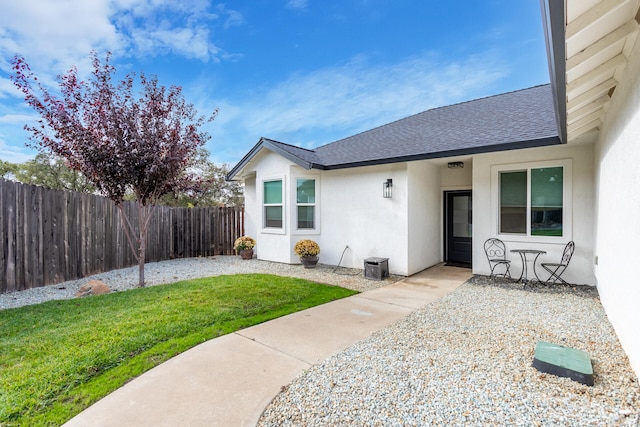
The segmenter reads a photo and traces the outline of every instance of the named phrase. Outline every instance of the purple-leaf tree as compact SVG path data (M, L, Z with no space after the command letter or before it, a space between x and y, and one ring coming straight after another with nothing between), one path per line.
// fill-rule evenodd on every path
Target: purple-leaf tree
M42 116L36 125L24 126L31 134L31 146L44 151L50 151L65 159L67 166L80 172L96 185L97 189L117 205L129 244L139 265L139 286L144 287L144 271L147 230L157 202L162 195L197 189L200 180L188 171L192 159L210 137L207 133L200 130L203 125L215 118L217 110L209 117L199 116L192 104L186 103L180 87L172 86L168 88L159 85L157 79L131 73L115 85L112 79L116 69L110 62L111 55L107 54L103 64L96 54L92 52L93 71L88 81L80 81L76 67L58 78L60 96L54 95L38 81L23 58L19 56L14 57L12 81L25 95L26 102ZM138 209L138 219L128 218L122 205L126 193L134 195ZM137 82L140 88L137 97L133 87Z

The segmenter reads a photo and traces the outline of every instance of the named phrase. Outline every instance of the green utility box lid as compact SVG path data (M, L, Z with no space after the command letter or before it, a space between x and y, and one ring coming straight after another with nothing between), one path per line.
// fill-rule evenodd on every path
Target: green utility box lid
M543 341L539 341L536 346L534 358L532 366L542 372L569 378L573 380L589 386L593 386L593 371L590 357L587 352Z

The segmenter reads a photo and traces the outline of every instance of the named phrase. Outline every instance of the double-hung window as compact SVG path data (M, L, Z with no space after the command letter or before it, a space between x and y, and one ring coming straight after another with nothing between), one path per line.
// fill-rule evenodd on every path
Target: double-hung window
M297 229L302 230L316 229L316 179L300 178L296 178L296 199L297 221Z
M263 184L264 228L274 228L283 229L283 180L272 180L270 181L264 181Z
M498 233L505 235L524 236L567 237L568 224L567 205L567 192L570 188L565 177L569 165L568 161L561 161L557 164L532 164L521 168L513 167L500 167L497 172L498 198Z

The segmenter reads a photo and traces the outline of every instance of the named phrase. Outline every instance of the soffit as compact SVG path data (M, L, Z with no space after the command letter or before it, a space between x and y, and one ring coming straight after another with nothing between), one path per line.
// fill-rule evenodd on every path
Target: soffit
M626 66L628 58L638 38L640 15L639 10L640 0L566 0L565 44L566 52L566 81L567 129L568 141L574 141L588 132L600 132L609 104Z

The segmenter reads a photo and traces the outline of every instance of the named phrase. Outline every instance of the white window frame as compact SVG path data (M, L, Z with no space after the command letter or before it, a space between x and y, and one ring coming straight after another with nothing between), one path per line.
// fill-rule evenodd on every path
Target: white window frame
M261 229L263 233L274 234L286 234L286 217L287 219L286 210L286 177L281 175L281 176L266 177L261 179L259 201L260 199L261 213ZM265 204L264 199L264 184L267 182L273 182L276 181L282 181L282 203L278 204ZM271 206L282 206L282 227L266 227L266 210L265 208Z
M293 208L292 216L296 235L315 234L320 234L320 177L317 175L297 175L292 177L292 187L291 192L293 201L292 202L292 210ZM298 179L315 180L315 203L297 203L297 183ZM314 228L298 228L298 206L314 206Z
M572 235L572 210L573 206L572 189L573 186L572 159L561 159L556 160L495 165L491 167L491 194L492 228L494 235L503 240L517 242L538 243L565 243L573 240ZM531 170L539 168L548 168L551 167L563 167L563 236L531 236ZM514 233L500 233L500 173L505 172L515 172L517 171L527 171L527 188L526 233L522 234Z

